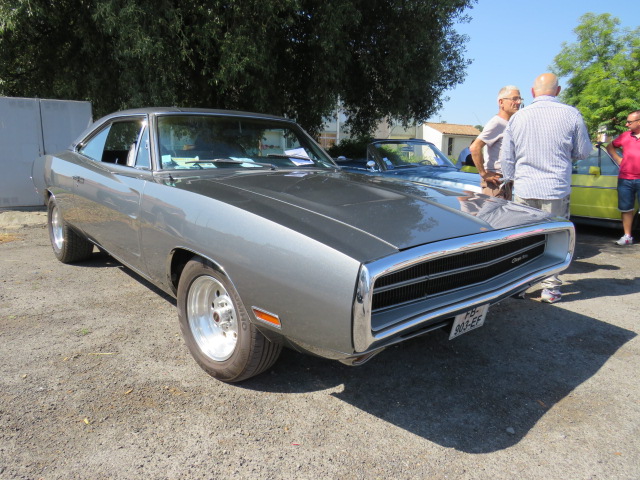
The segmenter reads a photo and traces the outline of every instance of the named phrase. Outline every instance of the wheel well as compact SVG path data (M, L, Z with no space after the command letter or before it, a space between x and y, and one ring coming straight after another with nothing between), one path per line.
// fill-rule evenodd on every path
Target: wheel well
M192 252L187 250L178 249L174 251L171 261L170 272L170 278L172 287L175 292L177 292L179 280L183 270L185 266L196 254Z
M221 272L224 272L217 263L208 258L189 250L179 248L174 250L171 261L170 270L170 276L171 286L175 293L177 292L178 286L183 269L189 261L196 257L200 257L209 263L211 267Z

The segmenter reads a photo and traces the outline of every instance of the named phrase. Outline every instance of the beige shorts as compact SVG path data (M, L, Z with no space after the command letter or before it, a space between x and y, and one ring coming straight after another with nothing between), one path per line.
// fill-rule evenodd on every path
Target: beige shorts
M516 194L513 199L517 203L524 204L544 211L558 217L569 219L570 213L570 195L560 199L523 199Z

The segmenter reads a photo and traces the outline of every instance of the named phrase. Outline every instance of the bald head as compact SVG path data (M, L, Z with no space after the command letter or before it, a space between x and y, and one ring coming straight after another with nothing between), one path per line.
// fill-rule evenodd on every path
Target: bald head
M542 95L547 95L556 96L560 92L560 88L558 84L558 79L556 75L552 73L545 73L538 76L535 80L532 89L532 93L534 97Z

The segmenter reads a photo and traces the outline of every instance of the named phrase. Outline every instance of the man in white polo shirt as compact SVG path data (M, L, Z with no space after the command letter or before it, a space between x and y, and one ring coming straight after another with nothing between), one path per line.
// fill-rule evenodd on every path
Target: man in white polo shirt
M482 193L496 197L500 197L510 200L511 196L510 189L502 187L502 173L499 158L504 131L511 116L519 110L522 104L522 98L518 87L511 85L504 87L499 91L497 101L499 108L498 113L491 118L484 127L482 132L474 141L469 148L471 152L472 159L481 177ZM482 149L487 147L485 156Z
M569 218L569 202L571 190L572 159L579 160L588 157L593 148L583 118L577 109L561 102L556 97L560 91L557 76L551 73L546 73L537 77L532 88L533 102L512 116L504 133L500 158L504 178L508 181L513 180L514 198L516 202L532 206L560 217ZM554 276L543 280L542 301L553 303L561 299L561 294L558 288L563 282Z

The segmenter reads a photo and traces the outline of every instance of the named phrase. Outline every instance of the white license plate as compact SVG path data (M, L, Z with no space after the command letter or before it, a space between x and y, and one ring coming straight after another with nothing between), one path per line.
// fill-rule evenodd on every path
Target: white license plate
M453 339L459 336L483 325L488 311L489 305L488 304L476 307L464 313L457 315L454 320L449 339Z

